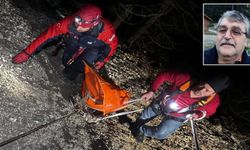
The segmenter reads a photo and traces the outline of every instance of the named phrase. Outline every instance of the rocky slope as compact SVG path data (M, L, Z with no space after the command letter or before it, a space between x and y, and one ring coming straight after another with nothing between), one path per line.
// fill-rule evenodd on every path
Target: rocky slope
M69 96L74 95L80 91L81 81L80 77L74 82L68 80L63 76L62 71L63 67L60 63L60 54L56 57L50 57L54 47L49 48L42 52L25 63L20 65L15 65L11 63L11 58L19 51L26 46L42 31L51 23L55 21L41 13L37 12L23 4L22 9L14 6L8 0L1 1L0 20L0 120L1 124L0 129L0 142L28 131L40 125L47 123L70 113L74 111L72 104L69 100ZM137 143L130 133L128 122L135 120L137 114L128 115L128 117L115 118L95 123L88 123L81 114L77 113L69 117L48 126L16 141L8 144L0 148L5 150L24 149L75 149L101 150L108 149L112 150L153 149L193 149L191 129L189 123L184 124L177 132L167 139L161 141L149 138L142 143ZM148 89L150 79L161 69L159 68L153 68L147 63L147 58L141 53L126 52L126 48L120 46L117 53L110 63L106 66L109 78L117 85L131 92L132 98L137 98ZM224 149L243 149L235 136L225 129L219 124L212 124L207 120L197 122L198 135L201 148L205 150ZM142 107L148 104L144 103L141 103L130 107L125 110L134 110ZM159 122L159 117L153 123Z

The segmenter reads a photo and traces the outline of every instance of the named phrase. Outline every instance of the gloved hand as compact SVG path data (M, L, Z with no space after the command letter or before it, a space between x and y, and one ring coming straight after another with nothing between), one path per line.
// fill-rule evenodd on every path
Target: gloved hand
M146 93L141 96L141 99L146 100L148 100L153 97L154 93L153 91L150 91Z
M12 58L12 63L19 64L25 62L29 59L30 55L23 51L22 51L16 55Z
M200 120L204 118L205 116L206 118L206 111L200 110L194 110L192 114L187 114L186 117L188 120L192 120L190 119L196 120Z
M104 65L104 62L97 61L99 62L96 62L94 66L96 70L97 70L101 69Z
M185 117L189 120L194 119L192 120L197 120L199 117L199 115L195 113L188 115Z

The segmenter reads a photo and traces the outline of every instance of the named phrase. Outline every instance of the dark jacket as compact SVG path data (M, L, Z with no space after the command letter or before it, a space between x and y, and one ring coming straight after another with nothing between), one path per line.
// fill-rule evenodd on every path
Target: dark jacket
M216 47L214 46L213 48L206 50L205 49L204 56L204 64L218 64L218 56ZM242 55L242 61L240 62L235 62L235 64L250 64L250 55L249 57L247 53L246 52L246 51L245 49Z

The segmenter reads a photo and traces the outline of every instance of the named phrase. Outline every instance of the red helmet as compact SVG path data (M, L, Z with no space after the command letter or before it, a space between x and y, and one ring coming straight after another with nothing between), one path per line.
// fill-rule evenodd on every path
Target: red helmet
M90 28L95 26L100 22L101 14L102 12L100 8L95 5L91 4L86 4L88 5L84 5L84 7L83 7L77 12L75 17L74 20L77 25L79 25L84 28Z

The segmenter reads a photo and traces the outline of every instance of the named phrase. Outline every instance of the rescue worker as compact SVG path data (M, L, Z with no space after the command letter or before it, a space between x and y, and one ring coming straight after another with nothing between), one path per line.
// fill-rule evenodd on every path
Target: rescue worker
M102 12L100 8L92 4L86 4L76 13L63 19L56 23L51 25L47 30L42 33L26 48L20 52L12 58L13 63L19 64L27 61L31 57L41 51L47 44L56 43L64 48L62 62L65 67L64 72L69 79L74 80L78 74L84 72L84 64L83 60L91 66L98 70L99 70L109 61L111 57L115 52L117 47L118 41L114 28L110 22L106 19L102 18Z
M201 119L213 115L220 103L220 98L218 94L220 92L229 86L229 77L221 75L209 80L205 82L196 81L191 79L190 75L186 73L182 73L175 71L170 72L163 72L159 74L153 82L151 86L151 90L143 95L142 95L141 99L147 100L151 99L159 87L165 82L169 83L170 87L162 92L159 96L154 99L150 105L144 109L142 113L136 121L130 127L132 133L137 140L137 141L142 142L144 138L144 136L157 138L158 139L164 139L177 130L187 119L186 117L191 114L192 119ZM155 126L150 126L144 125L149 121L158 116L159 115L163 115L163 119L159 125Z

